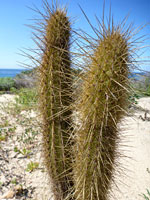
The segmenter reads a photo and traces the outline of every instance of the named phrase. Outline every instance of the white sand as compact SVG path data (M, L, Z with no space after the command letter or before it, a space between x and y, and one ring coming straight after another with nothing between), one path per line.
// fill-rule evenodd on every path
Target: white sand
M132 117L126 117L126 118L122 124L121 139L120 149L122 148L124 151L124 156L130 157L128 158L121 158L117 160L121 163L119 167L122 168L122 173L120 175L116 175L115 181L116 181L118 188L117 188L113 185L112 192L113 190L114 195L113 200L144 200L143 196L142 198L142 193L147 193L146 189L150 189L150 173L147 172L150 171L150 121L142 121L141 116L144 118L145 113L141 111L136 111ZM141 98L138 102L139 106L150 111L150 98ZM127 169L123 169L124 167Z
M0 104L6 104L10 102L14 102L15 100L16 95L8 94L3 94L5 95L0 95Z

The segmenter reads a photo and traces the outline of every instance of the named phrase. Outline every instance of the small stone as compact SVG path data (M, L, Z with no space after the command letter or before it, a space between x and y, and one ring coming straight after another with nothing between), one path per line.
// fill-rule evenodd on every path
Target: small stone
M22 186L18 185L17 184L14 188L15 193L18 195L22 193L23 191L23 190Z
M0 200L7 199L12 199L15 195L15 191L11 190L6 193L1 197L0 196Z

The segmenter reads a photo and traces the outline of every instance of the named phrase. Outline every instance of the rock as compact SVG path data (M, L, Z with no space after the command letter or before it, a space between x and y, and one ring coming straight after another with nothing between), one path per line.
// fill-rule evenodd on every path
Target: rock
M12 199L15 195L19 195L23 192L23 188L19 185L16 186L12 189L7 192L1 197L0 196L0 200L8 199Z
M18 195L22 194L23 193L23 189L22 186L18 185L17 184L14 188L15 194Z
M1 197L0 196L0 200L7 199L12 199L15 195L15 191L11 190L6 193Z

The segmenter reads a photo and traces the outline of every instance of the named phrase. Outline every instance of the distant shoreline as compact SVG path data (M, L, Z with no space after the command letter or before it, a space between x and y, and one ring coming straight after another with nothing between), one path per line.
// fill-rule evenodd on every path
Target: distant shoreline
M4 68L0 68L0 78L8 77L12 78L16 76L18 74L22 72L28 70L26 69L22 69L24 68L20 69L14 69L10 68L12 69L6 68L8 69Z

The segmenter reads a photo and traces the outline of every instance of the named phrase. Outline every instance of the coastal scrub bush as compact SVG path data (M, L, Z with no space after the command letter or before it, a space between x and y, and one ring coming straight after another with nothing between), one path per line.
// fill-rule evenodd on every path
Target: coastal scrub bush
M137 96L140 97L150 96L150 73L148 72L141 73L143 72L137 74L139 75L136 75L136 78L134 78L130 77L130 84L133 89L131 93L131 97L130 99L135 97L136 98ZM136 74L135 72L134 74Z
M22 72L18 74L14 77L15 87L16 88L18 89L23 88L32 88L36 87L37 74L36 69L37 68L35 68L31 70L27 70Z
M18 78L21 78L22 75L33 75L35 70L35 68L33 69L28 69L24 70L15 76Z
M15 82L14 82L13 78L7 77L2 77L4 78L0 78L0 91L10 91L11 88L15 86Z

